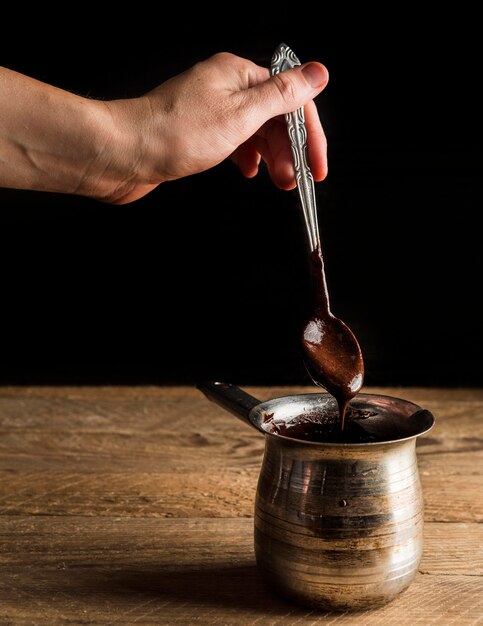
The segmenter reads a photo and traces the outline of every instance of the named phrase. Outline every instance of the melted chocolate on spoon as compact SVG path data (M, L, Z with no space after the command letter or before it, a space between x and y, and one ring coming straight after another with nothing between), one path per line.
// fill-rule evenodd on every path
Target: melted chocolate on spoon
M324 264L321 250L319 245L311 254L311 267L313 279L315 311L309 318L303 329L302 336L302 346L306 367L313 381L318 385L323 387L334 396L338 403L341 426L343 430L346 409L349 402L361 389L364 376L364 365L361 350L355 336L346 324L332 314L330 310L328 291L324 271Z

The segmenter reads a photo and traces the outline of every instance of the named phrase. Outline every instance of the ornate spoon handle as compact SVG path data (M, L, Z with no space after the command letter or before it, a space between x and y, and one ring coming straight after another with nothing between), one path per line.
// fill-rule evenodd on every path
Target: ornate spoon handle
M294 161L295 177L304 215L311 252L320 248L320 240L318 226L314 181L307 157L307 133L305 125L304 110L301 108L293 112L285 115L289 135L291 142ZM294 53L286 44L282 43L276 49L271 60L271 74L274 75L302 64Z

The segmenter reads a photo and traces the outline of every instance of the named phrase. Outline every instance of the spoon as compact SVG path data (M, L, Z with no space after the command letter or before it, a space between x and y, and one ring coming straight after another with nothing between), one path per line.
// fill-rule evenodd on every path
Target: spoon
M314 309L302 329L302 350L305 366L311 378L315 384L324 388L336 398L338 404L342 430L346 409L349 402L361 389L364 376L364 366L362 354L359 344L354 334L344 322L333 315L331 311L318 226L314 181L307 157L307 133L305 125L304 110L301 108L285 116L293 154L296 181L303 211L309 245L314 294ZM282 42L274 52L271 61L271 74L274 75L302 64L292 50Z

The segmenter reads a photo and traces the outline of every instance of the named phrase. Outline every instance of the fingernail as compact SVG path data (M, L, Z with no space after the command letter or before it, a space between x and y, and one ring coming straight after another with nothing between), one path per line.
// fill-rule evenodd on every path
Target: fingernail
M323 86L327 81L327 72L324 67L320 64L316 63L309 63L302 68L302 72L307 81L311 86L315 88Z

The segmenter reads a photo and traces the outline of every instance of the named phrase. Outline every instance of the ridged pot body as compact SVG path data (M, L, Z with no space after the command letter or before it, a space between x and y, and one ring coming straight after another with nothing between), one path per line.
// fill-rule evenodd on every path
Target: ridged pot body
M255 550L257 563L267 583L282 595L307 606L333 610L357 610L384 605L409 586L418 569L423 549L423 501L416 455L416 438L377 444L332 445L308 443L291 439L267 435L264 456L258 483L255 508Z

